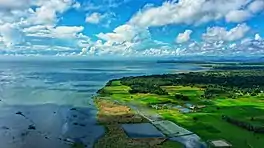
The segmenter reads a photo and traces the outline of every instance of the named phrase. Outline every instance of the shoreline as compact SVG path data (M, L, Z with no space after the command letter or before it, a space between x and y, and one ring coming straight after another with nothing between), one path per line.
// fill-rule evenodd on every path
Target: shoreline
M181 71L180 73L172 74L150 75L125 77L118 79L109 80L105 86L98 91L97 98L103 97L100 100L108 99L110 102L133 110L143 118L148 119L148 123L152 123L156 128L166 135L171 134L182 135L184 136L190 133L194 133L198 135L198 139L201 139L209 145L211 145L210 141L222 140L235 146L243 146L240 142L244 138L235 139L233 134L228 135L229 131L236 133L244 134L247 139L249 144L257 146L263 141L259 138L264 136L259 134L253 137L251 132L237 127L227 122L221 118L222 114L236 118L243 118L247 123L258 124L258 120L248 120L251 119L262 119L262 116L260 116L261 110L264 106L258 103L264 99L257 98L264 95L264 93L260 91L258 95L251 89L245 89L239 84L249 81L251 81L245 77L253 78L260 76L246 69L236 70L219 70L207 69L209 70L197 71ZM158 113L167 122L172 121L178 128L166 130L173 132L166 133L156 123L160 124L160 119L151 118L156 115ZM144 112L144 107L149 108L146 110L153 110L156 114ZM226 79L228 85L222 86L222 78ZM244 115L244 110L238 110L238 106L244 108L248 113ZM241 76L246 78L242 80L238 80L236 79ZM123 130L121 135L128 137ZM250 84L243 86L251 88ZM162 147L162 142L157 146ZM100 112L102 108L97 106ZM178 129L179 133L171 133L177 131ZM240 94L235 93L239 90ZM176 138L172 138L170 139L179 140ZM263 73L264 75L264 71L257 71ZM101 117L97 116L99 121ZM112 136L110 133L106 136ZM109 108L105 109L110 113L109 112ZM262 85L262 83L256 83L257 84ZM215 91L211 92L211 90L219 90ZM165 141L169 141L167 137ZM247 106L248 103L252 106ZM197 106L194 108L191 106Z
M169 145L174 145L175 148L185 147L184 146L184 145L178 141L176 141L167 137L162 139L158 138L158 139L154 138L150 139L146 138L141 139L134 139L134 142L130 137L130 142L128 137L125 132L118 124L126 124L145 123L149 123L153 124L151 120L146 117L146 116L130 105L128 104L118 102L118 101L111 98L110 97L106 98L100 96L100 93L97 92L97 93L93 98L94 103L97 110L97 113L96 118L99 125L103 125L106 129L104 135L97 140L94 144L94 148L100 148L105 141L107 141L107 138L112 136L111 134L115 135L115 134L119 135L124 138L122 139L130 143L134 143L132 142L139 144L146 143L146 141L144 140L150 141L148 140L156 141L156 143L152 143L151 147L163 148L162 145L165 142L169 143ZM130 116L127 116L131 119L126 119L126 114L124 118L120 120L120 118L105 119L105 117L102 117L101 114L104 114L105 110L109 114L115 113L115 111L111 112L111 111L108 107L104 108L100 104L105 101L112 107L116 105L117 106L121 106L121 108L127 108L127 111L132 111L134 115ZM208 71L211 69L209 68L205 68L201 70L194 70L182 71L172 74L178 74L194 72L201 72ZM115 79L113 79L108 81L102 89ZM137 121L133 121L133 117L135 117ZM200 137L193 133L196 137L200 138ZM164 148L168 148L165 145ZM182 127L178 125L175 126L178 126L182 128ZM146 75L149 76L153 76L151 75ZM110 121L110 125L109 127L109 123ZM116 130L116 132L113 131Z

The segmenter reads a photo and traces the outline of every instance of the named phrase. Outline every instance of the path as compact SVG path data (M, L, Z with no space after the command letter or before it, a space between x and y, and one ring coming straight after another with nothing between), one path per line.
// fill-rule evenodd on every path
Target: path
M140 107L135 103L126 104L134 110L139 114L145 118L150 121L150 123L154 125L156 127L165 135L172 141L176 141L182 143L185 147L186 148L205 148L207 147L205 143L206 142L202 142L200 137L194 133L170 121L166 120L163 119L162 116L161 116L152 110L145 107L140 106Z

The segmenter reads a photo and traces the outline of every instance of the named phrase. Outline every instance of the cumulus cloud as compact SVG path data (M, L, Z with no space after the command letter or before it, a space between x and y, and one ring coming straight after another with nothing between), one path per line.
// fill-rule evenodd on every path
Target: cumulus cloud
M72 7L75 4L73 0L47 0L49 1L40 0L36 5L38 6L31 16L30 17L29 19L30 23L37 24L52 24L56 22L59 14L61 14Z
M83 48L87 48L91 46L92 44L92 43L91 39L87 36L81 33L77 35L77 39L78 39L77 43L78 47Z
M86 17L85 21L88 23L96 24L100 23L100 22L105 16L99 13L95 12L91 14L87 14Z
M128 53L132 51L133 50L140 50L146 46L148 46L150 41L151 42L152 42L150 38L150 32L147 30L126 24L118 27L113 30L113 32L109 33L100 33L96 36L100 39L95 45L95 47L102 50L102 48L105 52L107 51L110 53L120 53L118 52L124 53ZM100 41L103 40L104 42Z
M78 3L73 0L21 0L17 1L13 0L1 0L0 3L0 17L1 15L0 21L6 22L13 23L17 22L18 23L29 26L36 24L52 24L57 22L59 18L60 15L66 11L71 8L75 8L77 4Z
M142 10L137 13L129 22L137 25L146 27L153 26L161 26L169 24L177 24L181 23L188 24L198 24L216 20L223 18L230 12L235 10L239 10L247 5L250 2L247 0L223 0L219 1L213 0L202 0L198 1L188 0L181 0L177 1L165 2L160 6L156 7L151 7Z
M238 45L235 43L233 43L229 45L229 48L233 49L234 48Z
M227 22L233 22L237 23L246 21L247 20L251 17L252 17L252 15L249 11L245 10L234 10L232 11L231 11L228 13L227 14L225 17Z
M260 41L262 40L262 38L259 34L255 34L255 40Z
M238 24L237 26L229 30L225 29L227 28L219 27L211 27L207 28L207 32L202 35L203 39L206 41L212 41L210 42L219 41L234 41L243 38L250 29L250 27L245 24Z
M51 26L37 25L39 26L34 26L27 28L24 29L24 33L25 32L27 36L43 37L58 38L74 38L76 37L78 33L82 32L84 28L83 26L59 26L55 27Z
M0 26L0 37L3 43L8 47L10 47L17 44L21 43L23 40L23 33L21 32L20 31L17 27L11 24L5 24Z
M135 36L137 33L136 29L133 26L125 24L126 25L122 25L114 29L112 33L99 33L97 36L97 37L106 41L108 41L114 43L116 42L119 43L126 41L132 41L132 40Z
M31 0L18 0L20 1L14 0L0 0L0 9L3 10L9 10L14 9L18 10L19 9L23 9L29 7L31 3Z
M263 11L264 7L264 1L262 0L255 0L257 1L253 1L248 7L249 11L251 11L253 13L258 13L262 11Z
M224 53L228 51L240 52L249 50L259 52L264 46L263 41L259 34L256 34L254 38L248 40L247 44L240 42L232 43L243 38L244 38L251 28L242 22L246 21L253 17L264 9L264 0L201 0L197 1L193 0L174 0L164 2L159 6L149 4L145 6L128 21L109 32L102 32L95 35L98 39L94 41L82 33L85 27L81 26L73 26L59 25L58 22L63 19L63 14L70 9L79 9L84 10L83 5L89 6L85 2L80 4L77 0L0 0L0 48L10 47L21 50L17 53L22 53L26 50L33 54L41 54L46 50L55 50L59 52L58 55L84 55L91 54L102 55L107 54L136 55L170 55L193 54L203 54ZM193 29L183 31L174 39L178 43L186 43L184 44L175 44L165 43L151 39L149 27L155 27L166 26L170 24L184 24L197 25L218 20L242 24L230 29L219 27L209 27L206 32L202 35L203 41L199 42L191 42L190 40ZM116 15L109 13L104 13L110 9L124 4L126 0L115 0L110 2L104 0L102 5L96 5L97 1L89 7L89 13L92 10L97 12L87 14L85 20L87 23L109 25Z
M6 47L12 47L12 49L22 51L27 49L29 53L33 50L43 49L44 44L45 46L44 50L66 50L79 49L79 50L85 46L87 46L90 38L86 36L81 33L85 27L81 26L61 26L56 24L62 18L62 14L71 9L79 9L81 4L74 0L21 0L17 1L13 0L0 0L0 47L3 48L2 44Z
M83 55L87 54L87 48L82 48L81 52L78 54Z
M190 40L190 35L192 34L192 30L185 30L185 32L183 33L181 33L177 36L176 41L178 43L182 43L186 42Z
M80 9L81 8L81 4L77 1L71 6L76 9Z
M143 51L139 53L140 55L147 56L176 56L181 54L181 52L185 49L180 49L178 48L174 50L172 50L169 48L165 46L164 47L158 48L151 48Z
M92 54L101 55L108 54L129 55L138 55L143 54L143 50L144 51L151 48L159 48L162 50L164 46L168 46L168 44L159 41L153 40L151 38L150 33L147 29L143 29L138 27L127 24L118 27L113 30L113 32L109 33L100 33L96 36L100 39L94 43L89 49L88 53Z
M84 27L80 26L59 26L53 29L51 34L55 37L60 38L73 38L77 37L77 34L83 31Z
M262 4L262 0L218 0L220 1L214 0L201 0L197 1L189 0L180 0L178 1L166 1L160 6L153 7L155 6L145 8L141 10L135 15L134 15L130 21L130 23L143 27L160 26L171 24L195 24L195 25L217 20L224 18L229 22L242 22L250 18L257 12L263 10ZM248 4L250 6L247 8Z

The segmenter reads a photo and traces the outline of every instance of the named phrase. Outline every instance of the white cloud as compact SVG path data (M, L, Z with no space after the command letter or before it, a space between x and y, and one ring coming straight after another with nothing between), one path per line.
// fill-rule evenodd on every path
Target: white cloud
M233 49L231 51L241 52L246 49L242 48L242 43L232 42L241 39L246 35L250 28L245 24L239 25L229 30L221 27L214 27L208 28L206 33L203 34L204 41L200 42L189 42L192 30L187 30L179 34L176 39L176 43L181 43L188 42L186 44L178 44L173 45L153 40L147 27L158 26L165 26L169 24L186 24L197 25L213 21L224 20L227 22L243 22L253 17L264 9L264 0L201 0L197 1L193 0L174 0L164 2L161 6L149 5L149 4L144 7L137 13L126 23L116 28L110 32L102 32L97 34L98 41L94 42L87 36L82 33L84 29L83 26L61 26L57 24L60 19L68 19L63 17L63 13L70 9L79 9L83 6L75 0L0 0L0 47L4 49L6 46L23 51L29 50L30 54L36 53L40 54L45 50L57 50L59 55L67 55L78 54L82 55L93 54L101 55L106 54L134 55L138 54L147 55L169 55L192 54L221 53L228 52L223 49ZM111 2L104 0L105 5L92 5L102 10L87 15L86 21L89 23L99 24L107 26L114 17L114 14L101 13L103 9L109 12L109 8L114 8L125 3L123 0L111 0ZM254 39L249 40L247 45L248 49L253 50L249 45L259 48L264 47L260 35L256 34ZM59 51L69 51L60 53Z
M31 19L31 23L42 24L51 24L55 23L57 15L56 17L56 11L52 9L45 7L39 7L41 8L37 8L34 14L34 15Z
M100 10L102 11L111 9L112 8L116 8L123 4L127 3L128 2L132 0L92 0L94 1L86 0L88 1L84 1L83 6L83 8L85 11Z
M81 4L78 2L76 2L71 6L76 9L80 9L81 8Z
M252 41L253 40L249 38L245 38L241 40L240 44L247 45L245 44L250 44Z
M139 52L139 55L148 56L175 56L180 55L181 51L184 51L181 49L172 50L170 49L166 49L166 47L162 48L152 48Z
M95 12L94 13L87 15L85 21L88 23L96 24L100 23L100 22L105 16L99 13Z
M208 22L218 20L225 17L229 13L233 11L243 9L251 1L247 0L198 0L200 1L194 0L181 0L177 1L165 2L160 6L154 7L149 7L144 9L140 11L135 15L132 18L129 23L143 27L160 26L171 24L178 24L182 23L187 24L199 24Z
M185 30L185 32L183 33L181 33L177 36L176 41L178 43L182 43L186 42L190 40L190 35L192 34L192 30Z
M233 43L229 45L229 48L236 48L237 44L235 43Z
M263 11L264 7L264 1L262 0L255 0L257 1L253 1L248 7L249 11L251 11L253 13L258 13L262 11Z
M114 43L121 43L125 41L132 41L132 40L136 35L137 33L134 27L130 25L125 25L127 24L123 25L122 25L114 29L112 33L99 33L97 36L97 37L106 41L108 41Z
M5 24L0 26L0 37L2 41L7 47L11 47L12 46L20 43L23 42L23 33L21 32L20 31L17 27L11 24Z
M3 10L18 9L23 9L29 7L31 2L30 0L0 0L0 9Z
M262 40L261 36L259 34L255 34L255 40L259 41Z
M76 38L78 33L82 32L84 28L83 26L59 26L55 27L51 26L37 25L39 26L34 26L27 28L26 28L23 30L26 34L28 36L42 37L59 38L66 38L64 39L71 38Z
M53 26L39 25L35 25L37 26L33 26L26 28L25 27L23 31L26 33L30 33L43 32L43 29L44 30L48 30L46 29ZM45 32L47 31L44 31Z
M251 17L252 17L252 15L249 11L245 10L232 10L234 11L230 11L225 17L227 22L233 22L237 23L246 21L247 20Z
M165 46L165 43L151 40L150 33L147 29L143 29L138 27L127 24L118 27L113 30L113 32L109 33L100 33L96 36L100 39L92 45L88 53L93 54L101 55L108 54L115 54L124 55L137 54L139 51L148 49L152 46L154 47L161 46Z
M98 40L89 48L88 53L94 55L106 55L104 54L111 55L123 55L130 54L132 52L132 48L131 47L133 46L132 43L128 42L126 42L118 44L112 44L108 42L103 43L101 40Z
M84 35L81 33L77 35L77 39L78 39L77 43L78 47L83 48L87 48L91 46L92 45L92 41L91 40L88 36Z
M207 32L202 35L203 39L207 41L234 41L243 38L250 29L250 27L245 24L238 24L237 26L229 30L226 30L226 28L218 27L207 28Z
M78 54L82 48L90 47L89 46L91 43L90 38L82 34L84 27L82 26L61 26L57 24L60 19L65 19L62 14L71 9L78 9L81 7L80 3L75 0L8 0L0 0L0 45L1 49L16 52L19 54L29 53L32 54L39 54L46 53L43 51L48 51L52 50L57 51L68 51L72 53L76 49ZM46 52L49 54L53 52Z
M190 48L192 48L196 46L197 44L197 42L192 42L194 43L191 43L187 46Z
M73 0L21 0L17 1L13 0L0 0L0 21L12 23L19 23L24 25L29 26L36 24L53 24L57 22L61 14L68 10L72 8L76 8L77 4L78 3Z
M58 38L74 38L78 35L76 34L79 33L83 31L84 27L80 26L59 26L53 29L55 30L52 30L52 35Z
M29 19L30 22L34 24L52 24L57 22L57 18L59 14L61 14L72 7L73 7L74 3L74 1L72 0L48 0L50 1L45 0L41 0L36 4L39 6L34 13Z
M82 48L81 53L80 51L80 55L84 55L87 54L87 50L88 52L87 48Z

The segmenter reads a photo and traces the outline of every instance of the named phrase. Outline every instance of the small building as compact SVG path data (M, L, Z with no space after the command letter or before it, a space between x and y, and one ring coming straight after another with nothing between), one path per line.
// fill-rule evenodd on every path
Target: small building
M228 142L225 140L221 139L219 140L215 140L209 141L209 147L212 148L229 148L233 146Z
M187 103L184 105L190 109L194 110L196 107L196 106L192 104Z

